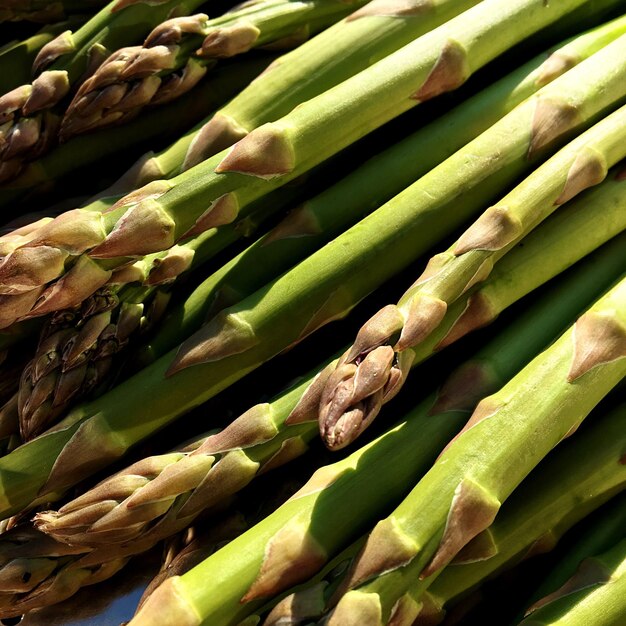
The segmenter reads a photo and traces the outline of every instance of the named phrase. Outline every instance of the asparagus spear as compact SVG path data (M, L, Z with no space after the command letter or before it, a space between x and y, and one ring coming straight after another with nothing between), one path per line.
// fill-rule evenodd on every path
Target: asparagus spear
M53 1L47 0L0 0L0 22L7 21L28 21L49 23L61 21L74 14L80 14L97 9L106 4L106 0L57 0Z
M474 284L484 279L498 261L544 219L583 190L603 181L609 168L626 156L626 107L622 107L578 137L543 164L501 200L483 213L448 250L431 258L422 274L399 300L398 305L388 305L375 314L359 331L354 343L342 358L320 394L319 418L321 434L328 448L339 449L355 440L376 417L383 403L394 396L404 383L417 346L432 334L444 318L447 308ZM356 389L360 368L370 366L381 346L388 348L393 356L378 385L370 390Z
M376 525L347 579L345 591L333 611L328 623L348 625L366 617L371 624L387 624L396 608L404 606L413 580L433 575L449 563L466 544L491 525L500 506L523 479L559 441L575 430L591 410L626 374L626 278L601 298L567 331L497 393L482 400L461 432L446 448L431 469L396 510L387 518Z
M102 61L107 52L129 44L146 35L152 28L165 19L174 11L184 13L194 9L201 4L203 0L165 0L153 6L140 0L113 0L75 32L66 31L42 48L34 61L33 71L36 76L32 83L19 86L0 97L0 123L2 127L2 144L0 148L0 180L7 180L16 176L25 160L32 160L46 152L54 142L60 120L56 109L86 73Z
M79 210L71 211L39 232L37 240L5 257L0 268L0 284L5 295L18 294L6 300L18 316L43 314L55 309L55 294L71 290L70 284L81 284L80 294L75 292L76 301L84 299L108 279L111 267L119 264L128 256L142 255L169 247L182 237L232 221L249 203L311 168L381 124L418 103L458 86L476 69L512 45L581 4L584 0L565 0L557 5L539 6L532 0L487 0L430 33L421 37L338 86L305 103L277 122L258 128L238 143L231 151L220 153L170 181L154 181L116 205L105 215L90 214ZM491 37L489 33L500 32L504 27L511 37ZM597 108L611 105L596 94ZM610 100L620 97L610 88L605 95ZM541 116L562 113L558 107ZM46 256L45 269L40 262Z
M545 578L530 600L526 615L547 603L555 590L561 589L575 573L579 565L584 559L606 551L623 538L626 525L626 494L622 494L613 499L610 503L601 508L592 519L592 523L574 545L570 546L566 554L560 558L558 562Z
M3 618L21 614L25 608L30 611L37 610L70 597L81 587L105 580L118 571L110 561L125 564L129 558L109 550L92 552L76 547L60 546L22 521L16 531L20 533L19 550L14 549L10 534L3 544L4 535L0 536L0 559L6 555L6 559L0 560L0 567L7 561L6 569L0 577L0 614ZM145 591L147 595L153 585L177 572L182 573L232 539L283 503L301 487L310 474L311 462L300 464L287 475L280 475L271 482L271 491L263 488L247 493L245 499L229 499L210 519L198 520L198 524L163 543L164 559L163 569ZM38 572L37 578L29 578L30 585L17 588L15 582L25 573ZM90 571L98 574L98 581L82 574ZM59 607L62 613L67 607Z
M260 46L275 45L294 46L306 39L309 33L324 29L366 3L366 0L354 0L348 3L335 0L273 0L243 6L217 18L210 19L204 14L171 19L159 25L147 38L143 45L124 48L115 52L81 85L65 113L60 130L61 139L115 123L119 123L136 116L143 107L163 104L179 97L197 84L218 59L231 57ZM141 93L142 97L137 98L136 93Z
M421 595L428 587L427 611L417 618L415 626L430 623L435 606L443 613L474 587L520 560L552 549L566 531L626 486L626 467L621 461L626 441L626 405L621 405L606 416L594 416L594 424L547 458L520 486L506 503L492 526L475 537L457 556L451 565L423 581L415 581L410 593L415 593L418 603Z
M165 311L170 297L169 286L182 273L189 271L202 262L204 254L223 242L216 242L215 233L208 232L182 245L176 246L165 253L151 255L132 265L121 269L125 277L132 273L133 283L117 290L115 276L107 288L101 289L75 309L67 309L53 314L42 329L33 358L24 367L20 380L18 397L19 430L22 440L26 442L49 428L57 417L65 413L69 406L90 395L104 391L104 387L114 373L113 368L117 356L136 340L139 333L147 331L156 324ZM231 240L236 234L235 228L228 231L221 231L220 235L230 235Z
M357 537L374 515L392 502L374 502L379 490L397 499L399 484L407 488L411 477L398 475L406 470L407 456L415 464L418 456L422 464L411 471L413 478L430 465L432 452L442 444L466 414L466 395L459 385L460 403L447 401L445 410L439 414L438 397L427 399L407 421L379 439L314 476L299 495L255 527L180 578L171 578L153 594L132 622L133 626L158 624L165 609L168 621L184 624L235 624L259 607L264 598L272 597L317 572L330 558ZM581 421L597 401L626 374L626 358L609 361L599 355L603 346L615 347L608 339L597 341L595 365L585 352L572 360L571 329L556 344L534 360L500 392L508 402L487 420L461 433L417 486L430 482L438 467L448 468L454 452L472 438L470 456L498 457L500 448L504 454L521 457L515 469L510 466L498 472L484 461L474 470L469 459L462 459L476 482L466 479L454 501L468 505L451 507L459 522L451 527L461 532L444 535L439 551L432 540L426 544L414 543L401 532L412 521L398 517L404 504L395 512L394 522L380 522L370 536L349 581L376 574L377 556L385 562L381 569L398 579L397 561L405 565L418 545L428 545L424 552L441 562L464 536L468 542L472 535L463 532L463 523L469 519L475 535L493 520L498 498L508 495L498 485L513 487L567 431ZM614 330L626 342L626 279L592 307L577 323L577 345L582 350L590 336L581 328ZM393 602L381 621L381 606L367 601L365 593L359 590L343 597L331 618L336 624L368 624L387 623ZM456 480L449 481L455 468L449 470L445 481L437 483L438 491L419 501L418 513L411 511L425 529L441 521L434 511L437 504L454 496ZM501 437L490 437L481 449L475 432L496 421L511 422L510 410L520 396L532 395L535 403L543 402L542 407L519 411L506 443ZM514 443L536 443L532 451L516 455ZM493 403L498 396L491 396L477 405L473 422L489 401ZM535 442L539 411L547 424ZM397 580L388 593L402 596L406 589L397 590L403 580ZM511 357L503 368L517 369L524 364ZM480 487L481 468L489 465L490 471ZM561 382L570 369L577 382ZM538 400L537 386L551 389ZM217 594L206 588L206 579L221 592ZM562 376L545 376L550 369ZM532 328L543 319L534 318ZM519 467L525 459L528 470ZM415 501L415 488L409 497ZM387 463L393 454L394 464ZM374 547L377 536L382 540ZM626 344L621 349L626 357Z
M611 549L598 556L590 558L583 562L576 573L545 606L535 611L522 621L520 626L540 626L544 625L559 626L582 626L590 623L600 626L620 626L626 614L626 539L623 539Z
M115 564L128 562L128 556L117 553L115 548L92 551L58 544L23 523L8 535L5 544L0 536L0 579L0 616L5 617L21 614L26 607L30 612L71 597L80 587L102 581L116 573ZM163 546L164 556L163 568L145 591L146 597L152 588L172 575L183 573L272 512L298 490L310 476L311 468L319 466L319 457L312 462L305 462L273 479L267 490L262 484L253 492L248 491L244 498L230 499L214 514L166 541ZM17 587L14 581L26 573L38 573L28 586ZM98 572L98 581L88 576L88 572ZM5 571L1 569L5 554L7 563ZM19 542L11 538L18 532ZM12 546L18 542L18 550Z
M221 334L225 341L222 345L207 343L202 332L190 339L182 354L195 345L198 349L193 356L219 349L224 359L214 353L210 361L182 368L173 351L93 403L76 408L54 431L26 445L0 460L0 473L5 499L0 511L24 508L44 494L61 490L72 484L78 474L87 475L122 455L129 447L194 406L214 395L305 334L317 325L348 309L369 291L407 263L426 246L435 241L462 216L447 213L445 225L424 205L416 205L414 197L425 198L445 208L437 194L444 188L454 209L475 210L499 188L525 169L529 136L510 133L533 115L535 101L527 101L493 128L425 177L406 192L315 254L278 280L215 319L205 330L206 336L219 337L214 328L226 319L226 326ZM616 59L608 46L539 93L548 95L547 89L557 89L559 94L568 94L568 85L577 92L582 88L583 64L592 63L594 77L600 76ZM493 168L488 173L475 160L477 172L468 186L467 169L457 165L466 162L465 155L483 154ZM362 246L368 236L376 241L384 233L388 243L388 264L378 262L385 246ZM248 323L253 323L260 342L248 350L241 351ZM294 300L294 286L300 286L301 302ZM466 193L486 177L489 184ZM593 97L586 104L599 106L598 98ZM465 201L462 207L455 201L462 193ZM503 138L511 139L510 151L506 149ZM577 98L581 113L588 107ZM275 308L286 295L285 306ZM319 306L329 300L321 313ZM135 392L139 387L144 391L140 396ZM575 83L564 82L567 76Z

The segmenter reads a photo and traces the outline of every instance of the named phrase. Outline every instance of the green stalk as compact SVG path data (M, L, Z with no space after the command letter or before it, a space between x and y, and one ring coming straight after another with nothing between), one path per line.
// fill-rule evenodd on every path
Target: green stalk
M38 531L31 524L22 523L0 536L0 614L4 618L21 615L62 601L74 595L80 588L107 580L128 563L129 558L110 550L91 552L83 547L71 546L58 542ZM165 559L162 570L146 589L145 594L149 595L151 588L172 575L186 571L272 512L305 482L300 470L294 478L293 474L272 483L271 490L259 490L236 503L235 511L231 506L226 512L219 511L208 520L199 521L196 525L170 538L163 547Z
M459 404L450 403L450 394L446 398L446 408L441 412L438 393L429 397L401 424L388 433L341 461L318 471L307 485L286 504L246 533L183 576L170 579L155 592L131 622L132 626L150 626L158 624L160 619L187 625L209 624L216 626L236 624L247 615L258 610L264 601L309 578L361 534L382 511L388 509L422 472L430 468L434 456L467 417L475 401L467 405L463 387L459 385L456 390L461 395ZM545 322L544 316L533 317L532 322L516 329L526 340L501 370L494 368L495 378L501 376L505 380L511 372L518 371L534 353L531 346L536 328ZM371 614L352 611L335 622L373 625L386 622L374 621ZM614 294L599 306L611 307L618 293ZM483 395L495 381L490 379L478 394ZM519 376L529 378L532 363ZM626 376L626 359L622 359L621 369ZM621 288L626 300L626 281ZM598 367L610 369L616 365L610 364ZM398 543L389 543L387 550Z
M619 283L581 316L573 326L495 394L482 400L461 432L451 441L433 466L398 508L387 518L376 525L347 580L345 589L327 624L387 624L398 602L403 605L414 580L433 575L445 566L475 537L491 525L501 505L531 470L565 437L573 432L597 403L626 375L626 278Z
M135 42L143 37L173 12L187 13L202 4L202 0L166 0L155 5L145 3L141 0L113 0L75 32L66 31L42 48L34 61L33 72L36 76L32 83L18 87L0 97L0 121L3 125L4 142L0 151L0 180L9 180L19 174L24 161L37 158L47 151L55 143L59 122L59 109L63 107L63 101L96 61L100 61L112 51Z
M409 594L415 593L417 602L428 587L427 609L415 622L415 626L428 623L435 607L442 614L466 594L489 578L514 565L521 560L553 549L564 533L626 486L626 466L620 462L626 442L626 405L622 405L605 416L594 416L594 422L586 431L560 447L534 470L513 494L503 507L492 526L473 539L441 573L415 583Z
M626 614L626 539L623 539L612 548L603 554L588 559L581 564L577 572L556 595L549 603L532 613L520 623L520 626L583 626L590 623L599 626L620 626Z
M260 127L245 137L230 151L221 153L170 181L155 181L133 195L132 205L122 201L105 215L86 214L78 210L66 213L63 221L72 219L73 228L56 233L54 246L50 246L45 272L32 266L37 246L6 257L2 265L12 267L11 277L1 275L0 285L5 293L23 292L11 302L37 315L50 311L54 303L55 287L64 288L63 280L72 281L78 275L84 296L98 288L107 279L111 267L121 263L124 257L145 254L170 247L181 237L232 221L248 204L318 164L378 126L422 101L459 86L474 71L514 44L580 5L585 0L566 0L556 5L539 5L533 0L485 0L475 7L409 44L341 84L304 103L279 121ZM623 68L614 68L616 85L593 98L599 110L612 105L604 100L619 100L623 82ZM41 242L51 242L50 229L57 230L58 223L40 232ZM78 259L65 250L84 251ZM496 31L511 33L506 37L492 37ZM611 45L626 46L620 38ZM59 281L72 261L72 265L64 279ZM21 269L29 269L27 281ZM555 115L554 109L548 106L550 117Z
M542 583L534 593L528 605L527 614L539 608L547 603L545 599L549 600L554 592L558 592L576 572L577 568L584 559L606 551L623 538L626 525L626 494L622 494L603 507L593 518L593 523L576 542L573 546L569 546L567 553L561 557L554 567L544 578Z
M204 14L171 19L159 25L147 38L142 46L127 47L114 53L80 87L65 113L60 131L62 139L134 117L143 107L158 105L171 101L194 87L218 59L229 58L256 48L273 44L279 47L296 46L308 37L309 33L323 30L363 5L368 0L353 0L347 3L336 0L272 0L243 6L213 19ZM119 91L122 97L106 97ZM137 98L137 92L143 92L143 97Z
M164 322L157 335L146 349L139 362L146 363L163 354L194 333L208 316L243 299L338 235L361 217L390 199L469 142L539 89L625 32L626 16L575 38L532 60L448 113L377 155L331 187L299 207L272 232L263 237L210 276ZM419 160L411 157L416 154L422 155Z
M81 167L87 166L119 152L157 139L161 141L166 136L178 136L204 117L207 111L220 106L243 88L266 67L273 57L268 54L252 59L242 59L218 68L211 74L210 80L203 81L190 93L166 106L145 112L140 116L122 126L96 131L85 136L76 137L58 146L38 160L25 164L21 173L16 179L4 184L0 190L0 205L5 206L34 193L43 193L60 180L76 169L77 163Z
M626 156L626 106L622 106L575 139L544 163L502 199L483 213L448 250L431 258L424 271L395 305L386 305L364 324L357 335L354 343L342 359L320 394L320 432L327 446L332 449L340 449L355 440L375 418L384 403L393 397L404 383L411 364L421 343L435 331L445 316L447 309L471 287L485 278L499 260L549 215L582 191L604 180L609 168ZM366 357L382 345L392 353L391 362L377 387L369 390L357 390L355 385Z
M602 104L599 97L586 93L581 77L600 77L616 60L609 45L522 104L492 128L383 207L294 268L284 276L218 316L192 338L178 354L170 352L97 401L75 409L56 429L0 460L0 482L5 499L0 510L20 509L48 493L64 489L80 475L87 475L122 455L128 448L198 404L211 397L324 322L348 311L354 304L465 218L463 211L477 210L528 167L527 155L529 135L518 131L533 118L537 99L547 95L572 98L583 115L592 115ZM467 155L484 155L473 173L462 167ZM574 98L569 89L586 94L582 99ZM386 264L380 264L381 254L385 254ZM189 359L198 360L192 368ZM492 166L486 172L484 162Z

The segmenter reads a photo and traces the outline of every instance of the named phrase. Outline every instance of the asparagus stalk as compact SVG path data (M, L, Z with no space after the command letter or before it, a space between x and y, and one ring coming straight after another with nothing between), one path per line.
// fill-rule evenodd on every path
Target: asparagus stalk
M373 502L379 492L397 499L400 484L403 489L410 487L411 475L400 475L410 464L422 462L411 470L413 478L429 467L434 453L467 415L466 394L460 385L456 390L461 396L459 404L447 402L444 412L440 412L437 395L429 398L404 422L389 433L341 461L318 472L296 497L269 517L182 577L170 579L154 593L131 623L135 626L158 624L167 606L167 619L173 623L225 625L238 623L242 618L258 609L264 599L272 597L316 573L331 558L358 536L377 513L390 505L392 500ZM601 370L603 390L598 389L597 372L579 376L577 385L594 388L575 391L577 409L573 411L556 381L554 390L555 401L551 403L552 419L561 423L559 438L586 413L600 397L626 373L626 358L604 364L597 363L596 370ZM546 369L546 361L571 361L570 330L566 336L567 360L550 349L528 366L507 386L521 387L520 379L537 383L537 367ZM626 280L594 306L581 320L604 314L610 315L620 304L620 297L626 299ZM352 610L331 617L339 624L376 624L371 614L352 604ZM409 543L399 543L388 533L375 553L383 555L399 545L403 547L402 558L406 559ZM532 354L516 351L517 357L508 359L502 370L517 371ZM433 501L421 500L420 505L431 512L438 497L433 495ZM394 566L394 555L385 554L385 571ZM219 595L206 588L206 579L221 591ZM372 545L371 534L362 555L369 556ZM537 447L539 456L548 439L544 428L544 439ZM622 304L619 322L626 320L626 308ZM543 321L543 317L534 317L531 329ZM491 514L494 501L490 498L487 511ZM450 491L449 481L438 489ZM475 434L476 427L460 437ZM471 513L482 512L477 505ZM450 456L451 446L442 456ZM527 340L527 332L518 329ZM579 399L584 394L586 406ZM430 470L420 484L430 477ZM387 463L393 454L394 464ZM536 426L527 424L527 431ZM496 416L485 422L493 422Z
M221 237L213 237L217 233L208 232L164 253L151 255L132 265L121 269L125 277L132 273L133 283L117 290L115 276L108 287L101 289L75 309L67 309L53 314L43 328L33 357L24 367L20 380L18 396L19 432L23 441L28 441L50 427L58 416L64 414L71 405L88 396L103 392L114 373L112 369L117 358L142 333L154 326L166 310L170 296L169 287L181 273L187 272L202 262L204 254L223 242L214 241L228 235L231 240L236 233L235 229L220 232Z
M604 180L610 167L626 156L626 107L622 107L578 137L534 171L531 175L496 204L487 209L448 250L431 258L422 274L399 300L398 305L388 305L375 314L359 331L354 343L342 358L320 394L319 418L321 434L328 448L339 449L355 440L374 420L384 403L393 397L404 383L417 347L441 324L448 307L473 285L485 278L500 258L550 214L582 191ZM370 367L376 360L376 352L391 361L376 387L368 390L356 389L361 367Z
M387 518L376 525L347 579L345 592L337 602L328 623L348 625L367 615L370 624L387 624L396 608L413 604L406 595L415 579L431 576L448 564L466 544L491 525L501 505L523 479L559 441L575 430L591 410L626 374L626 279L622 279L550 347L537 357L497 393L482 400L461 432L448 445L431 469L396 510Z
M57 22L75 14L80 14L97 9L106 4L106 0L57 0L53 1L47 0L0 0L0 22L7 21L28 21L48 23Z
M626 405L621 405L606 416L596 416L592 426L551 455L524 481L507 502L491 527L476 536L457 556L451 565L423 581L416 581L409 593L415 593L418 600L428 587L427 609L416 620L415 626L430 623L435 607L443 613L473 588L504 569L509 568L520 560L552 549L566 531L626 486L626 467L621 461L626 440Z
M241 140L231 151L223 152L169 181L155 181L116 205L105 215L90 214L79 210L71 211L38 233L37 245L19 249L3 259L0 282L4 294L20 294L9 299L17 317L43 314L55 309L55 294L70 290L69 283L82 285L75 297L80 301L101 286L109 277L111 267L121 263L128 256L141 255L168 248L182 237L232 221L249 203L311 168L381 124L420 102L457 87L474 71L514 44L581 4L584 0L565 0L557 5L539 6L532 0L486 0L449 22L412 42L359 74L298 107L278 122L260 127ZM621 87L617 86L605 95L612 101ZM599 110L610 105L596 94ZM489 36L504 29L511 37ZM47 257L44 270L40 262L43 255Z
M243 6L217 18L210 19L204 14L174 18L159 25L147 38L143 45L124 48L115 52L81 85L65 113L60 130L61 139L115 123L120 123L137 115L143 107L163 104L179 97L195 86L218 59L228 58L248 51L253 48L271 44L288 46L300 44L310 33L324 29L366 3L366 0L354 0L348 3L335 0L273 0ZM137 98L138 91L143 97Z
M201 332L191 339L182 354L196 344L198 349L192 356L207 355L209 350L220 350L223 358L214 353L211 360L188 367L180 367L181 361L175 362L176 352L172 351L100 399L73 410L55 431L29 443L0 460L0 479L3 483L5 498L0 511L19 510L47 495L72 485L78 475L87 475L122 455L129 447L199 403L211 397L323 322L343 312L432 243L464 216L446 214L447 223L442 224L427 202L445 208L437 194L446 189L448 203L456 209L474 210L493 195L492 190L512 179L527 167L528 135L510 132L520 127L520 121L532 119L535 102L527 101L499 123L390 203L310 257L280 279L215 319L204 332L209 336L225 338L224 344L206 342ZM592 76L597 77L616 59L608 46L540 92L542 96L548 95L547 89L558 89L552 93L567 94L568 85L577 92L582 88L583 64L592 62ZM476 163L475 177L469 184L465 179L465 155L483 154L493 168L488 173ZM259 342L247 351L241 349L249 327L254 327ZM584 103L576 99L581 112L588 110L586 104L600 106L596 96ZM388 263L380 264L380 254L386 252L378 237L388 242ZM213 329L223 321L227 324L220 336ZM486 177L488 184L466 193ZM294 300L294 286L298 286L301 301ZM376 242L376 246L362 246L367 239ZM429 200L416 206L415 197ZM465 201L462 205L454 201L462 194ZM503 138L512 140L508 151ZM135 391L139 388L144 390L140 397ZM564 80L573 76L573 85Z
M586 531L558 562L545 578L530 600L526 615L546 604L551 598L554 591L558 592L576 572L579 565L584 559L606 551L623 538L626 524L626 494L621 494L606 505L592 518L592 524Z
M36 76L32 83L19 86L0 97L0 123L2 127L2 144L0 148L0 180L7 180L15 177L19 172L25 160L32 160L46 153L55 140L60 120L57 109L82 77L101 62L107 53L135 41L145 35L174 11L184 13L194 9L201 4L203 0L165 0L155 5L146 4L141 0L113 0L75 32L66 31L42 48L34 61L33 71Z
M217 68L211 75L211 79L200 82L192 92L166 106L143 112L141 116L120 127L110 128L74 138L58 146L37 160L24 164L21 174L15 179L4 184L0 192L0 205L8 206L22 198L47 191L62 178L74 171L77 163L82 167L91 165L124 149L147 142L180 135L206 116L206 112L220 106L243 88L266 67L275 56L268 54L249 59L244 58Z
M601 555L590 558L583 562L577 572L555 596L549 603L532 613L521 622L520 626L539 626L543 625L560 626L580 626L591 623L601 626L619 626L623 621L626 610L626 540L623 539L611 549Z
M172 349L198 329L203 321L224 307L233 305L285 271L353 224L363 213L379 206L450 156L539 89L626 31L626 16L581 35L552 50L548 56L542 54L438 119L368 161L331 187L298 208L270 233L263 237L209 277L164 322L159 332L140 358L144 364ZM420 160L410 157L420 153Z

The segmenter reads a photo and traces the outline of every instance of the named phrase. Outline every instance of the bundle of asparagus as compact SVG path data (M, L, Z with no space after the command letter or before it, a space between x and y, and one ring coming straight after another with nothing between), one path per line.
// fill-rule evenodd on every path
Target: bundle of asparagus
M41 28L24 23L0 45L1 85L0 167L5 181L0 200L12 214L36 209L5 227L0 242L0 618L66 616L72 596L85 586L96 593L149 554L165 553L163 567L123 616L133 626L313 626L413 626L440 623L504 623L518 610L518 623L621 625L626 617L623 596L624 405L619 400L626 367L626 22L622 0L371 0L270 0L205 8L200 0L117 0L77 15L73 3L1 3L0 16L14 20L69 20ZM533 596L527 572L555 546L559 564ZM500 611L488 591L509 577L523 581L507 588L506 610ZM79 163L85 179L64 188ZM591 533L580 545L574 543L585 524ZM145 154L119 178L123 169L145 148ZM87 201L69 197L79 190L91 195ZM105 160L124 151L118 166ZM360 436L364 444L340 453ZM172 423L193 409L194 418Z
M620 19L574 40L552 52L547 61L542 56L537 58L436 121L378 155L296 211L272 231L221 268L203 283L171 317L151 344L149 358L160 356L199 328L201 319L239 301L298 261L350 225L362 214L365 206L375 206L432 167L491 121L482 111L486 105L494 109L493 118L510 108L538 87L538 80L559 56L572 55L577 61L626 29L626 20ZM100 359L102 345L111 346L107 315L98 329L87 335L79 328L94 325L85 318L85 308L90 317L104 312L110 307L108 293L105 308L81 305L78 317L70 311L55 314L63 321L63 337L47 329L22 385L22 393L28 400L29 410L19 409L23 424L36 412L39 423L50 413L40 408L44 401L55 408L54 413L60 414L67 409L69 398L78 399L89 389L101 384L104 375L99 368L90 365ZM117 307L121 310L132 303L135 307L153 295L152 290L127 289ZM432 146L446 128L462 125L463 129L447 146ZM427 156L412 167L397 168L409 152L428 150ZM58 368L62 375L54 384L44 383L45 395L33 394L33 389L44 376L49 379ZM134 269L149 286L158 282L155 270L140 270L135 263ZM89 385L82 388L83 375L74 371L79 365L85 373L90 368ZM164 271L165 260L160 259L159 274L173 280L174 273ZM63 356L64 345L73 344L72 358ZM73 319L75 333L66 333L67 319ZM41 362L46 363L41 373L35 373L32 367ZM127 343L125 338L115 344L115 352ZM542 79L542 84L556 77L557 71ZM76 381L68 387L63 383L70 375ZM32 428L24 425L22 433L34 432ZM203 255L195 250L194 263ZM181 258L179 249L176 255L170 254L168 258ZM57 338L52 345L48 337L54 334ZM193 249L194 239L184 248ZM276 207L276 199L271 197L270 202ZM114 282L120 280L119 272Z
M407 594L410 581L432 575L449 562L470 540L492 523L501 502L553 446L577 426L596 403L626 375L626 358L614 359L613 332L621 333L623 355L626 311L619 305L626 292L624 279L589 309L555 344L537 357L497 394L482 399L466 425L391 517L377 524L349 572L338 603L330 616L329 624L385 624L408 611L416 618L418 605ZM274 596L319 570L336 548L337 537L348 529L354 539L356 519L363 521L364 512L355 508L375 505L371 497L354 497L354 486L342 486L358 480L372 497L377 476L387 498L400 483L400 478L389 478L390 468L366 477L361 474L366 460L374 460L373 443L315 477L297 496L261 523L181 577L169 579L153 593L131 624L145 625L158 624L165 610L171 624L236 623L261 605L264 598ZM393 430L382 442L399 438L403 444L410 440L409 457L414 463L418 458L417 446L442 445L431 430L439 423L430 414L432 400L422 410L423 420L409 419L404 429ZM406 471L408 463L399 453L401 443L393 440L394 472ZM605 335L595 351L583 347L587 336ZM209 579L219 586L220 596L207 591L201 581ZM515 455L515 463L497 471L502 459ZM335 523L323 525L319 519L324 508ZM354 512L350 516L338 514L341 501ZM549 386L540 397L536 390L549 381ZM451 424L447 414L446 425L456 432L459 423ZM418 432L416 442L408 434L415 428ZM500 428L506 436L495 436ZM464 410L456 413L463 420ZM449 440L450 430L442 438Z

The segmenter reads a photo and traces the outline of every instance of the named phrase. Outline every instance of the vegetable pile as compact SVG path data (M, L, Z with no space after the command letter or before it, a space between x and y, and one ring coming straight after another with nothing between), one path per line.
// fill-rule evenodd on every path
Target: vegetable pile
M233 7L227 0L0 1L0 202L5 224L0 241L0 620L57 611L83 588L116 578L156 550L164 553L161 568L126 618L131 626L411 626L492 624L625 626L626 622L626 282L626 2L614 0L253 0Z

